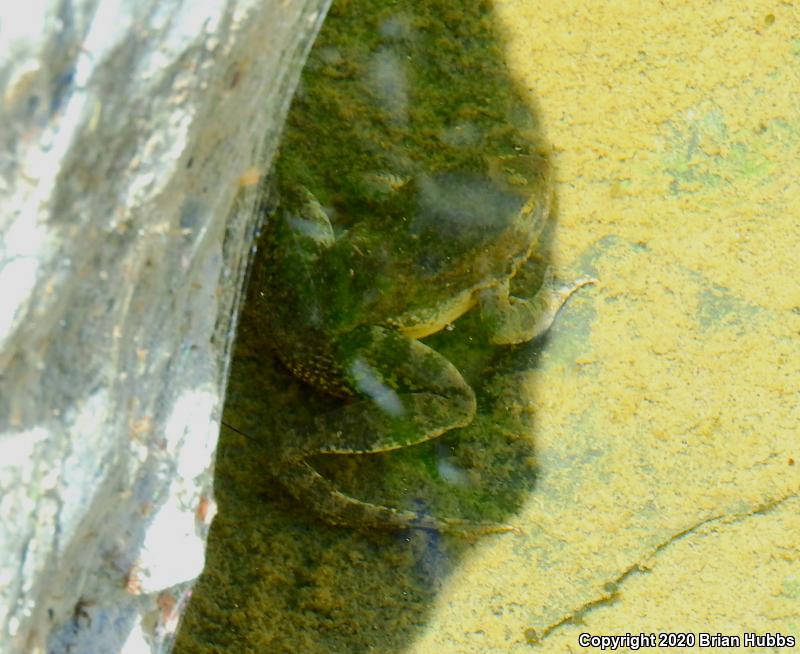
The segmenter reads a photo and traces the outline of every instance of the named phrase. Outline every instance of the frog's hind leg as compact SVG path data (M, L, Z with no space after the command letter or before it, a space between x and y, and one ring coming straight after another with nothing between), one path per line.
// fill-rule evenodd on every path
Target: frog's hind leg
M342 366L343 376L341 382L360 399L316 419L322 441L315 444L313 453L345 454L386 452L430 440L454 428L466 426L473 420L476 409L475 393L454 365L439 353L417 340L403 335L392 329L378 326L365 326L340 337L336 343L337 357Z
M344 494L338 490L305 461L298 461L285 467L279 475L280 481L305 503L310 504L314 511L330 525L360 528L401 529L412 528L468 534L496 533L514 530L506 525L477 523L450 518L440 518L433 516L420 514L413 511L393 508L363 501Z
M410 527L478 533L508 531L508 527L495 524L487 525L420 515L411 511L394 509L355 499L340 492L305 461L307 457L318 454L347 454L384 452L423 442L436 437L451 429L467 425L472 421L476 408L474 392L452 363L434 350L416 340L384 327L363 327L337 340L336 346L345 376L340 382L357 394L358 399L316 418L314 433L305 435L301 443L287 443L279 477L292 493L331 524L361 527L406 528Z

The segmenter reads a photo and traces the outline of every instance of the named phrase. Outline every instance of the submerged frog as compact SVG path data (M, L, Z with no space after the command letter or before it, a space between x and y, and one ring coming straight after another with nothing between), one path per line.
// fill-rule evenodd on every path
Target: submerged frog
M510 297L510 281L533 252L550 212L553 189L551 156L532 108L509 78L489 2L469 2L455 12L449 0L412 1L352 0L334 4L304 70L301 90L293 102L273 179L275 206L268 217L262 245L264 257L252 279L265 334L286 366L298 377L344 400L339 410L317 416L310 433L280 435L272 461L275 472L293 494L332 523L362 526L448 528L459 522L371 504L342 494L307 462L317 454L386 452L426 441L471 422L476 412L475 393L452 363L420 340L444 328L475 307L495 344L525 343L545 331L571 292L592 280L585 278L559 286L550 276L533 299Z
M426 441L472 421L476 410L475 393L452 363L419 340L442 329L476 306L494 344L524 343L543 333L571 293L593 280L583 277L570 284L557 284L549 274L533 299L511 297L508 283L530 255L549 214L552 189L549 159L543 151L502 157L488 162L484 173L448 171L416 178L397 190L393 212L359 222L338 233L334 223L312 193L303 187L281 189L280 204L266 231L266 263L254 281L269 335L281 360L297 376L320 389L348 400L339 410L316 417L314 433L286 435L274 460L276 474L290 491L331 523L363 526L445 528L465 525L457 520L432 517L364 502L339 492L306 461L311 455L384 452Z

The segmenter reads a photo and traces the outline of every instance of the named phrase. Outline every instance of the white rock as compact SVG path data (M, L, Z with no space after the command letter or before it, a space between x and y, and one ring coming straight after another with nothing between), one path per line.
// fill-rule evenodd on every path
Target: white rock
M0 652L168 652L191 585L202 568L206 535L214 510L211 474L229 358L245 267L257 224L256 181L269 166L301 64L330 0L205 0L197 3L174 0L31 0L25 3L0 3L0 471Z

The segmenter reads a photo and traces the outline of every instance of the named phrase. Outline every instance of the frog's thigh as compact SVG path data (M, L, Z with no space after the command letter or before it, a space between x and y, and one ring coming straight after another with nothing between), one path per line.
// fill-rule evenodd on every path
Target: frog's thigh
M481 291L479 301L482 321L490 328L490 340L496 344L515 344L529 341L546 332L552 324L558 312L572 294L581 287L597 282L592 277L583 276L571 282L560 282L555 280L549 268L541 287L532 299L522 299L509 295L509 280L499 286Z
M475 415L476 405L474 392L454 365L439 353L420 342L388 328L366 325L340 338L336 344L350 385L362 398L316 418L318 441L312 449L317 453L361 453L389 451L429 440L451 429L469 424Z

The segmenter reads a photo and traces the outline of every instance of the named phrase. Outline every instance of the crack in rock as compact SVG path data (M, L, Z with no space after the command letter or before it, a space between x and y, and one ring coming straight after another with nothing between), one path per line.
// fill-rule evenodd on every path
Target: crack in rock
M653 548L651 552L627 568L613 580L606 582L603 586L603 593L598 597L586 602L569 614L540 630L532 628L526 629L524 633L527 643L533 645L540 644L554 632L565 625L580 624L587 614L599 607L612 604L619 598L621 585L632 575L649 573L655 565L650 561L671 545L695 533L706 525L717 523L726 525L739 523L753 516L767 514L786 503L800 496L797 492L762 503L745 512L720 514L700 520L695 524L674 534Z

